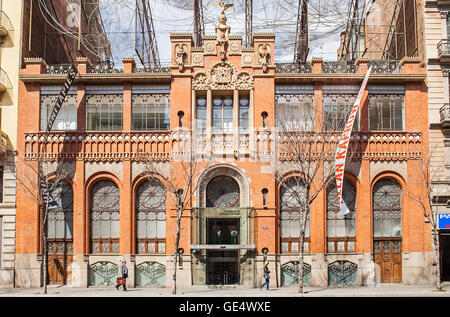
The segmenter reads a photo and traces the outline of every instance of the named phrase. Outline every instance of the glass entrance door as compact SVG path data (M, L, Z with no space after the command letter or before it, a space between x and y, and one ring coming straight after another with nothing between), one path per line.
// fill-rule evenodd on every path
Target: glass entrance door
M207 281L206 281L208 285L229 285L238 284L239 279L238 260L238 251L207 251Z
M239 252L235 250L227 250L219 251L211 250L206 253L207 259L207 263L206 267L207 271L207 285L227 285L238 284L239 280ZM207 228L207 232L206 243L212 245L232 245L239 244L239 218L208 218L206 222Z

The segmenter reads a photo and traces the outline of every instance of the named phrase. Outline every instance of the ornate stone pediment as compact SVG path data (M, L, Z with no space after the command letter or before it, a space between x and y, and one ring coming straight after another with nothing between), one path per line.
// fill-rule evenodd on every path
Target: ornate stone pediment
M231 90L236 89L245 90L249 90L253 88L253 76L247 72L238 72L233 64L226 62L219 62L212 66L208 72L199 72L194 75L193 82L193 89L200 90L205 90L209 89L216 90Z

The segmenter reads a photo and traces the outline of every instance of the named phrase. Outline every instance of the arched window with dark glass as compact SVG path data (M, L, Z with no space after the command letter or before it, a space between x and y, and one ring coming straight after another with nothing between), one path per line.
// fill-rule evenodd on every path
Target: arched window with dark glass
M300 178L295 177L291 177L281 184L280 195L280 225L281 247L281 253L299 253L301 216L306 222L304 241L304 252L309 252L310 234L310 218L309 214L305 216L305 193L306 189L304 184Z
M149 179L140 184L136 192L135 206L136 214L136 226L137 248L137 253L141 254L150 253L165 253L166 225L166 190L162 183L156 179Z
M394 283L401 282L402 277L401 268L401 260L402 220L402 188L395 180L388 178L380 179L374 186L372 195L373 201L373 243L374 260L376 264L380 265L381 278L381 282L386 283Z
M218 176L209 182L206 191L206 207L225 208L240 207L240 192L238 183L231 177L227 176Z
M350 212L345 215L341 213L338 199L338 195L335 181L327 187L327 253L340 253L355 252L356 232L355 214L356 200L356 189L351 183L344 179L343 186L343 199L350 211Z
M91 188L89 199L89 205L91 228L91 249L92 253L119 253L120 222L120 191L116 184L110 180L100 180Z

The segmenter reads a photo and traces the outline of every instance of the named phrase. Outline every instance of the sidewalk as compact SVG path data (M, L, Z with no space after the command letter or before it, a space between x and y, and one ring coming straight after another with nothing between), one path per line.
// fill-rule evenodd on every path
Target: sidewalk
M268 291L264 289L252 288L236 287L214 288L205 286L194 286L187 288L179 288L177 295L171 295L171 288L131 288L126 292L116 290L114 286L106 287L74 288L67 286L48 286L48 294L43 294L43 288L22 289L16 288L0 289L0 297L174 297L243 297L450 297L450 283L448 282L443 284L443 291L437 292L434 285L413 285L391 284L381 284L374 287L346 287L332 288L304 287L304 294L298 294L296 286L288 287L273 288Z

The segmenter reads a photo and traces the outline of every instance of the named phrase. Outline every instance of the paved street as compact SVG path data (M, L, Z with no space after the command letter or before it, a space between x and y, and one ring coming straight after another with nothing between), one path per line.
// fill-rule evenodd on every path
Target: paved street
M305 287L305 294L297 294L297 287L286 287L274 288L268 291L251 288L237 287L215 288L203 286L195 286L188 288L179 288L177 297L284 297L390 297L450 297L450 283L443 283L444 289L438 293L433 285L414 285L382 284L372 287L321 288L315 287ZM108 287L74 288L67 286L49 286L47 295L43 294L43 288L25 289L0 289L0 297L172 297L171 289L167 288L132 288L125 292L116 290L114 286Z

